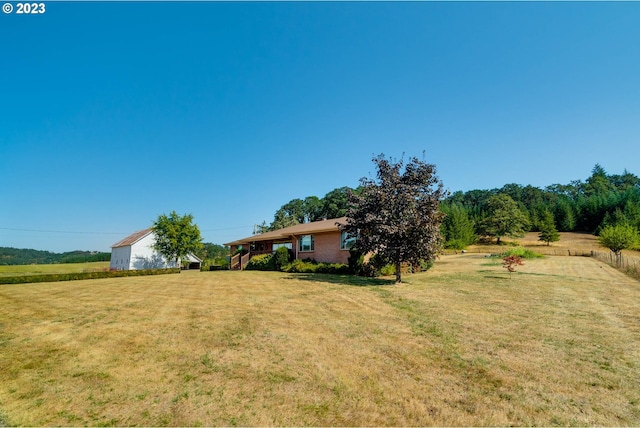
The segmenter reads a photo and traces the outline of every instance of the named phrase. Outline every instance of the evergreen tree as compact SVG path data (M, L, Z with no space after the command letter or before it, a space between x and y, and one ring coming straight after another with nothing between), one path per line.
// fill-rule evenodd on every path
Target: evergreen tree
M596 231L598 235L602 229L608 226L613 226L623 224L630 224L630 222L626 215L624 211L617 207L613 212L606 212L602 222Z
M615 189L615 188L604 168L600 164L596 164L592 170L592 174L586 181L585 189L585 193L589 196L596 195L605 195Z
M613 186L620 191L624 191L630 189L636 188L640 188L640 178L631 173L625 169L622 175L610 175L609 179Z
M295 225L300 223L296 217L287 213L284 209L280 208L274 216L274 220L269 227L270 231L276 230Z
M625 203L624 210L624 214L627 219L629 224L633 226L640 231L640 201L634 201L630 199Z
M442 228L445 239L445 247L453 249L461 250L477 241L477 236L475 230L474 222L470 218L466 210L462 205L455 203L450 204L444 204L441 208L445 215L443 222Z
M555 225L553 216L550 211L545 211L539 223L539 240L547 243L547 246L549 246L551 242L556 242L560 240L560 235L557 230Z
M555 207L555 218L557 219L558 225L559 230L567 232L573 231L576 226L576 220L575 215L570 202L563 199L560 199Z

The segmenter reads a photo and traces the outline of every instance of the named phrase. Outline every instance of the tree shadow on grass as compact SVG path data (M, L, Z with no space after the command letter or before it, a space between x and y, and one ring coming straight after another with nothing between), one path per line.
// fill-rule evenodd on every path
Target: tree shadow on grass
M284 279L286 279L315 282L324 282L334 284L353 286L377 286L394 285L396 280L390 279L386 279L362 277L351 275L319 274L321 273L294 273Z
M489 270L483 269L485 270L480 270L477 272L481 273L485 273L492 274L494 275L486 275L482 276L485 278L498 279L509 279L508 277L502 276L498 276L494 270Z

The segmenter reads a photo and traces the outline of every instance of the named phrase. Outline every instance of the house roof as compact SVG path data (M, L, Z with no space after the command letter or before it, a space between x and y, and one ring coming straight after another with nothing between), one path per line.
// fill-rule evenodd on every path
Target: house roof
M143 230L138 231L118 242L111 247L114 248L128 246L132 245L152 232L151 227Z
M190 262L202 262L202 259L191 253L189 253L185 256L184 260Z
M323 220L291 226L277 230L255 235L235 241L223 244L227 246L247 244L253 242L288 239L293 236L297 236L316 233L339 231L337 223L344 224L346 223L346 216L338 218Z

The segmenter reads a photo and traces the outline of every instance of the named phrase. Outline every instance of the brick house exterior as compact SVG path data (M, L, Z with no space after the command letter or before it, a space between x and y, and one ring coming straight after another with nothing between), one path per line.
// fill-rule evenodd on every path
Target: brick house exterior
M346 264L350 255L349 250L352 240L348 240L346 235L340 232L338 224L346 224L346 217L342 217L295 225L274 231L256 235L224 244L229 247L232 255L240 248L243 249L245 254L234 256L231 261L231 269L242 269L253 255L272 253L280 246L285 246L292 251L296 259L313 259L318 262Z

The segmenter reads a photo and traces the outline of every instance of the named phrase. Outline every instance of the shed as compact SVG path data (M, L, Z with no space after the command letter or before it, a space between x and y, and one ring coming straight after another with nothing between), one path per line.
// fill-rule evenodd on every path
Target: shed
M156 238L151 228L138 231L123 239L112 246L110 270L133 270L156 269L173 268L177 267L175 261L168 261L159 253L153 248ZM184 261L188 261L183 268L192 269L199 269L202 261L196 256L192 254L188 254Z

